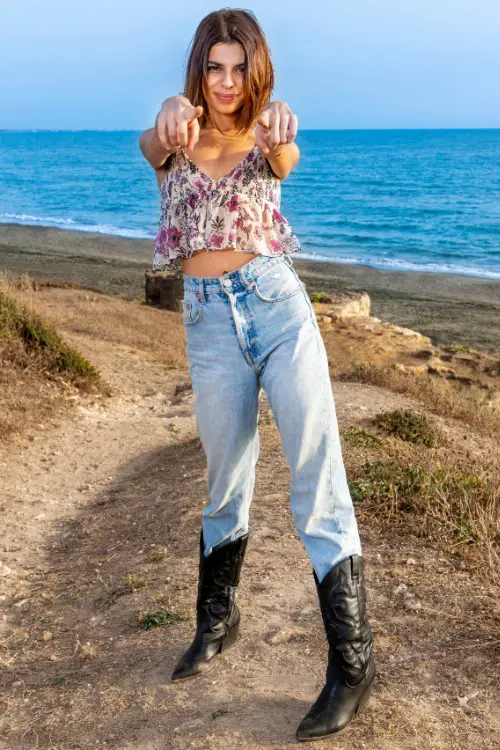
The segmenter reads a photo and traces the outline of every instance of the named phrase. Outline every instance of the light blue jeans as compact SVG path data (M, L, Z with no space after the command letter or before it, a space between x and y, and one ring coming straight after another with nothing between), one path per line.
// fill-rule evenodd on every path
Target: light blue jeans
M264 388L280 434L283 451L291 470L290 499L294 523L320 582L334 565L353 554L361 554L360 539L344 466L326 351L314 310L304 285L296 273L290 256L257 256L241 268L218 277L196 277L184 274L183 318L189 368L194 393L196 422L203 449L207 458L209 503L201 512L206 557L215 549L247 533L260 443L258 430L259 394Z

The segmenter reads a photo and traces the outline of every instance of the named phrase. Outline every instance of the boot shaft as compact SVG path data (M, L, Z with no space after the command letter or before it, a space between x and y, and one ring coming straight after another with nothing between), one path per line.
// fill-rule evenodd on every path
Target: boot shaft
M372 664L372 651L373 637L371 627L366 616L366 595L364 583L364 562L362 557L356 555L342 561L330 570L320 583L314 570L314 576L326 635L329 647L328 672L337 675L341 672L349 685L354 686L360 683L365 677Z
M248 542L249 535L247 534L216 549L208 556L204 556L203 528L200 533L199 554L199 572L197 606L197 613L198 621L206 612L214 619L229 618L235 605L235 593L239 582L241 570Z

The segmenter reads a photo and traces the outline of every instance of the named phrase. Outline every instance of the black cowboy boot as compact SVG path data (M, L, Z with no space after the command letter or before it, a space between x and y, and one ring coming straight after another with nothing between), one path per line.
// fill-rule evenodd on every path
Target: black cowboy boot
M365 612L364 565L362 556L355 555L339 563L331 569L320 584L313 569L325 629L329 646L325 685L317 699L299 725L296 734L297 740L308 741L323 738L343 730L362 709L368 700L376 673L372 651L372 631Z
M200 545L199 574L197 604L196 632L193 642L178 662L172 675L172 680L189 678L209 669L213 665L214 657L224 649L234 644L238 632L240 620L240 612L235 602L235 596L249 535L247 534L214 550L207 558L204 554L203 528L200 533Z

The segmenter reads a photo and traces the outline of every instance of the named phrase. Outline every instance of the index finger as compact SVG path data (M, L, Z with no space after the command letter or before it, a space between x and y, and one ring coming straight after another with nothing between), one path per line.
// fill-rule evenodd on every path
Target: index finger
M296 115L291 115L290 118L288 132L288 137L287 141L289 142L293 141L297 134L298 130L298 119Z
M200 129L199 122L196 117L189 126L190 135L189 140L189 149L192 151L197 142L199 138Z
M188 123L187 119L180 118L177 123L177 130L179 145L183 146L183 147L188 145Z
M167 119L165 114L162 110L158 115L156 121L156 129L157 135L162 145L166 149L170 149L170 143L168 140L166 132L167 130Z

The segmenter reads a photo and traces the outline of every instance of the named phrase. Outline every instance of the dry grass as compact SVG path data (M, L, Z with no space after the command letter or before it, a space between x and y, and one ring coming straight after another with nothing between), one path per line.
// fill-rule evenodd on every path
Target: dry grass
M401 371L394 366L379 366L368 363L351 365L350 371L338 375L338 379L369 383L417 398L433 413L463 421L484 434L500 436L500 414L487 405L488 393L475 387L468 387L450 380L436 379L429 376L420 376Z
M184 332L180 313L159 309L144 305L141 300L131 301L59 283L43 284L37 282L37 291L31 290L31 297L35 305L53 324L59 330L63 331L66 337L74 341L89 340L105 342L136 351L146 358L150 358L160 362L172 370L183 369L187 367Z
M449 442L430 421L410 411L379 414L373 421L382 434L374 435L366 430L342 430L342 436L346 442L344 451L352 498L362 519L371 523L378 519L384 526L390 525L403 533L411 533L431 539L442 547L487 567L494 579L500 578L500 458L492 458L488 451L471 456L467 449L457 448L456 442Z
M76 392L95 393L106 393L106 387L95 367L77 350L66 343L51 323L43 318L37 311L25 289L11 283L4 274L0 280L0 440L5 441L16 433L22 433L31 426L40 425L52 419L55 414L64 412L69 406L67 396Z

